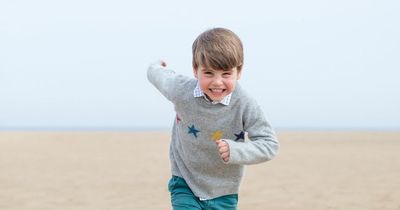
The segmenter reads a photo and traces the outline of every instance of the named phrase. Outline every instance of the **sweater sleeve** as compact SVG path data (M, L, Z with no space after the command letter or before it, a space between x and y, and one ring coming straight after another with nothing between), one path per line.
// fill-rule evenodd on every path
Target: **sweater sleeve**
M229 144L230 152L230 156L229 160L226 164L238 164L247 165L260 163L266 161L273 159L277 152L279 148L279 144L275 133L266 119L259 105L254 102L253 105L247 107L243 114L243 118L244 128L248 135L249 140L242 142L238 142L231 140L224 140Z
M161 62L156 62L152 64L148 67L147 73L147 77L150 82L169 100L173 102L174 100L175 102L176 95L175 97L176 87L175 89L177 75L174 71L161 65Z

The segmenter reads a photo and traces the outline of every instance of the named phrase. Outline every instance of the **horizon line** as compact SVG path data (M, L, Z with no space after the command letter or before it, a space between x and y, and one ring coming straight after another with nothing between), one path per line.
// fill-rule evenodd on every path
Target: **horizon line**
M0 132L28 132L32 131L45 132L58 132L56 131L65 132L98 132L102 131L107 132L148 132L152 131L161 132L167 132L171 131L172 127L7 127L0 127ZM400 132L400 128L388 127L365 127L359 126L361 127L276 127L272 128L277 132L305 131L331 131L356 132L360 131L361 132L365 131Z

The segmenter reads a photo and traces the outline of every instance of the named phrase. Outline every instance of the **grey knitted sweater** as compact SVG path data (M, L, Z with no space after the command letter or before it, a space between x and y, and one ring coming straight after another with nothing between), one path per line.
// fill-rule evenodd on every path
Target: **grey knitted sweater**
M238 193L239 186L243 175L244 165L260 163L271 159L276 155L279 145L275 134L256 101L247 95L238 83L232 95L229 105L213 104L202 97L196 98L192 95L197 83L196 79L177 74L173 70L163 67L158 63L150 65L147 74L149 81L174 105L177 116L174 122L170 147L170 158L172 174L183 178L196 196L202 199L211 199L225 195ZM229 162L224 162L220 157L215 143L215 139L223 139L229 144L230 152ZM247 132L248 139L244 139Z

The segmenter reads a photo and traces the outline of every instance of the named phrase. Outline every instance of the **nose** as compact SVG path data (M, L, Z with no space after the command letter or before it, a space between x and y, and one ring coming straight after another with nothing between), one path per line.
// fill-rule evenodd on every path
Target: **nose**
M222 76L218 75L216 75L213 80L213 84L218 85L223 84L223 80Z

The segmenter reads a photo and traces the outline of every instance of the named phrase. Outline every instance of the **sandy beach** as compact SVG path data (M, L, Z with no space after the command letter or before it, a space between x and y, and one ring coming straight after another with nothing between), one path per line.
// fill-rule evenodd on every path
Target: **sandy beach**
M169 144L169 133L165 132L0 132L0 210L130 210L135 209L158 210L171 209L167 184L170 177L168 154ZM340 210L400 210L400 132L278 132L281 148L279 155L272 161L257 165L248 166L239 192L239 210L246 210Z

